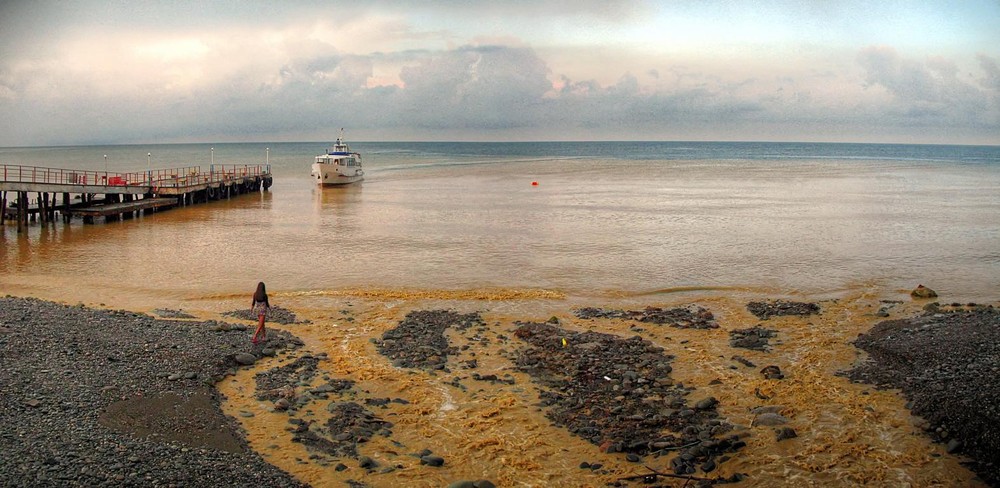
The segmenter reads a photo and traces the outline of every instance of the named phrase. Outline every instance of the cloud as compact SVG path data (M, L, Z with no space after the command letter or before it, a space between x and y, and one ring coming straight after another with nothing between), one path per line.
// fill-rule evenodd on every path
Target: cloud
M304 140L322 138L340 127L351 127L356 140L372 133L381 138L487 139L646 138L854 140L983 141L1000 144L1000 67L992 50L973 54L948 51L918 55L900 46L853 47L736 45L727 49L618 43L611 34L643 23L657 8L656 4L624 2L504 2L426 6L403 0L329 6L318 2L282 8L263 2L250 2L224 20L199 12L187 23L176 7L157 3L124 5L122 13L106 7L94 13L70 1L67 10L81 21L61 31L47 18L58 10L43 2L39 10L6 4L0 8L2 20L0 54L0 145L252 140ZM332 11L349 20L334 23ZM628 5L621 17L608 14ZM937 140L920 139L937 131Z
M994 96L1000 95L1000 65L997 60L983 54L978 54L977 58L984 73L984 75L981 81L982 85L985 89L993 92Z
M874 46L863 49L858 56L858 61L865 71L865 82L867 86L884 88L893 97L884 107L884 117L905 125L931 125L994 128L999 120L995 94L983 88L972 78L959 77L960 71L954 61L942 58L930 58L923 62L903 57L894 49L882 46ZM989 76L989 58L980 56L980 61Z
M539 102L552 88L545 63L529 49L498 46L473 47L468 46L431 57L414 66L404 67L400 75L405 87L397 92L397 100L402 108L402 121L442 128L497 128L526 125L536 118Z

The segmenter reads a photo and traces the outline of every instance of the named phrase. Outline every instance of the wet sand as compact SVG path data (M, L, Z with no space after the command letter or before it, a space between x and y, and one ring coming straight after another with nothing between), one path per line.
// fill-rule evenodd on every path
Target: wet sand
M962 464L961 452L950 454L923 431L924 421L911 415L900 392L853 382L843 374L866 356L851 343L881 320L919 316L926 302L900 299L906 292L885 294L873 288L846 292L837 297L814 301L819 313L759 318L748 310L747 303L774 299L751 292L702 292L579 303L548 291L423 291L351 290L322 294L272 293L271 302L295 313L299 321L269 326L301 339L302 346L259 357L216 382L221 409L240 428L251 451L301 482L316 486L445 486L458 481L488 480L498 486L603 486L614 483L639 486L641 480L621 481L651 472L676 473L675 450L612 449L553 420L553 404L543 402L554 384L543 382L520 362L530 345L516 334L525 323L556 324L566 337L586 337L587 331L628 339L636 336L670 357L670 389L682 384L684 408L704 413L698 403L712 397L711 417L728 427L714 438L736 437L746 445L715 456L713 469L704 472L702 462L691 476L718 480L745 474L738 486L808 485L855 486L859 484L977 486L985 484ZM404 364L383 354L385 335L401 326L411 312L436 310L478 315L482 321L465 329L446 327L447 356L423 365ZM701 307L712 314L717 328L685 328L619 316L581 318L576 311L585 306L609 310L643 311L647 307ZM243 308L242 300L233 299L219 303L191 301L182 308L198 321L221 320L247 325L251 323L222 314ZM351 439L332 439L326 451L303 439L304 432L333 438L327 427L332 418L354 420ZM749 348L732 346L733 331L746 331L756 326L772 332ZM753 410L770 406L786 423L766 426L775 417ZM7 317L2 326L8 330L26 326ZM761 374L767 366L777 366L782 378ZM354 454L328 449L353 444ZM349 388L322 387L343 381L353 382ZM796 437L779 439L784 428L793 430ZM279 375L287 388L275 388ZM564 354L557 347L545 354Z

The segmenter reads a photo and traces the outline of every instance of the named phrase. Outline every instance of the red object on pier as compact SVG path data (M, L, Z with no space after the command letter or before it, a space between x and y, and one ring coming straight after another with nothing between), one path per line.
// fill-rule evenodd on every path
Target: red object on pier
M532 184L532 186L538 186L538 182L536 181L534 181L530 184Z

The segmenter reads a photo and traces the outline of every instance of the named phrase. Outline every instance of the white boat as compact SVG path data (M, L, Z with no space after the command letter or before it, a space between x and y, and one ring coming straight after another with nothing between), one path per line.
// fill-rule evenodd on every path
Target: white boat
M359 153L351 151L348 145L343 140L343 128L340 135L337 139L335 145L327 150L325 154L316 156L311 173L317 184L325 186L345 185L363 180L364 174L362 167L362 158Z

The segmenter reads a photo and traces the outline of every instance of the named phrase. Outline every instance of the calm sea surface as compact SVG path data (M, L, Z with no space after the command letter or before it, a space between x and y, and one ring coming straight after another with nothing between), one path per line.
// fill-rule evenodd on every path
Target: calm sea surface
M599 142L545 143L354 143L352 148L363 153L367 180L351 187L320 189L309 179L309 165L325 143L204 144L0 149L0 163L133 172L151 165L155 168L218 164L271 164L275 180L270 192L166 211L121 223L33 225L23 236L8 222L0 236L0 292L138 303L151 296L185 298L250 293L256 281L265 280L269 290L307 293L359 287L450 290L496 288L550 289L579 297L655 295L682 289L765 289L781 294L830 294L860 286L874 286L893 292L926 284L948 301L995 301L1000 295L1000 147L765 143Z

